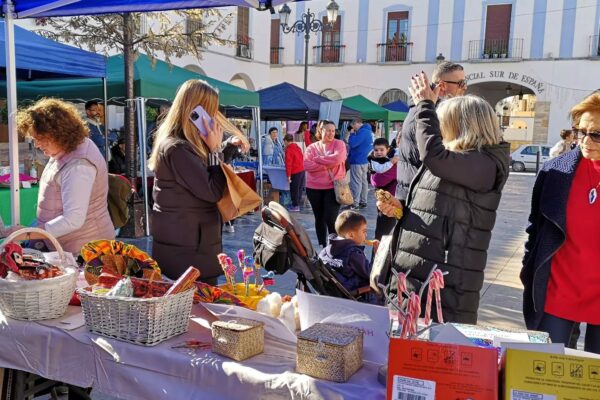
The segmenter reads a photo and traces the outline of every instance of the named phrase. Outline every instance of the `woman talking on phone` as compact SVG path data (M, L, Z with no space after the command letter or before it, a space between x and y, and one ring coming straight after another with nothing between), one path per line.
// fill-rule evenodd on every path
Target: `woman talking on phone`
M167 115L158 130L148 166L155 172L151 233L153 237L153 257L158 263L163 273L171 279L176 279L190 266L196 266L201 272L201 280L212 285L216 284L218 275L222 274L216 255L222 251L221 229L222 222L217 203L223 196L227 180L219 165L220 152L224 128L231 125L218 110L219 101L217 91L202 80L189 80L181 86Z

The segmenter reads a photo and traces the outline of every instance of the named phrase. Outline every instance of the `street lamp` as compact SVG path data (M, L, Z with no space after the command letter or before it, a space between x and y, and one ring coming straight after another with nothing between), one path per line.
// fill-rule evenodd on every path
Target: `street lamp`
M439 64L440 64L445 61L445 58L442 53L438 53L440 54L436 57L436 63Z
M280 8L279 13L281 21L281 26L284 34L293 33L304 33L305 44L304 67L304 89L307 90L308 66L308 55L310 32L315 32L326 31L333 28L334 25L337 20L339 12L339 5L333 0L329 4L326 8L328 21L328 24L325 24L320 20L307 8L307 12L303 13L301 19L294 22L291 26L288 23L291 13L291 9L286 3Z

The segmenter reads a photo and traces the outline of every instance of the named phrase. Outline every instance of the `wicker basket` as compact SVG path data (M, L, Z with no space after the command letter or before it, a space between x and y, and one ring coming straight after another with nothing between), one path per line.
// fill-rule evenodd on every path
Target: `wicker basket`
M87 329L94 333L132 343L147 346L154 346L172 337L187 332L195 288L195 287L185 292L154 298L139 298L111 297L94 294L86 288L78 290Z
M0 278L0 312L9 317L21 320L41 320L59 318L65 313L70 300L75 290L79 270L74 266L68 265L63 249L57 240L46 231L36 228L24 228L9 235L0 246L0 253L7 243L19 240L28 240L31 233L40 235L51 241L59 254L60 262L57 266L64 274L57 277L39 280L8 281Z
M332 323L317 323L298 334L296 371L316 378L339 382L345 382L357 371L362 367L363 345L363 334L359 329Z
M222 355L237 361L241 361L262 353L264 350L264 326L263 322L242 318L236 320L226 321L216 321L212 323L212 352Z

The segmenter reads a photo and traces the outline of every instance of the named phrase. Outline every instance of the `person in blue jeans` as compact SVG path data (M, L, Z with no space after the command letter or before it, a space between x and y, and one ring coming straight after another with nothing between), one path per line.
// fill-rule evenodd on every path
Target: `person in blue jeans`
M373 131L370 123L365 123L360 119L354 119L351 125L355 133L351 133L348 140L350 150L348 159L350 166L350 187L353 197L354 203L351 209L356 210L367 207L368 181L368 155L372 149L373 141Z

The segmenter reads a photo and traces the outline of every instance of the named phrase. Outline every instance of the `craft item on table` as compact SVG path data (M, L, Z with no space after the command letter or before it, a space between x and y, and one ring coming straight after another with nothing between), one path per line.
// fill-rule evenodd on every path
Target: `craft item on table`
M356 372L361 368L363 361L363 333L357 328L331 323L317 323L298 334L296 371L316 378L339 382L346 382Z
M255 286L258 287L259 271L262 267L255 259L254 263L255 273Z
M133 285L130 276L122 279L111 289L106 294L106 296L111 297L133 297L134 291Z
M228 267L227 260L228 256L224 253L221 253L217 255L217 256L219 264L220 265L222 269L228 284L232 286L233 288L233 284L228 273Z
M431 325L431 309L433 292L435 292L436 306L437 315L439 323L444 324L443 315L441 303L441 289L443 289L445 285L442 271L438 269L435 269L432 274L429 281L427 298L426 302L425 319L425 325Z
M516 330L505 328L500 328L482 325L474 325L455 323L450 323L472 342L477 345L485 347L494 347L494 339L507 339L509 340L543 344L551 343L548 333L539 331L521 330Z
M198 281L195 283L197 290L195 298L195 302L212 303L229 304L243 307L247 308L251 308L247 303L236 296L219 287L215 287L207 284L203 282Z
M188 290L193 287L195 282L200 276L200 272L196 267L190 266L173 284L165 294L166 295L170 295L180 293Z
M195 349L210 349L212 346L211 342L206 342L196 339L189 339L182 343L180 343L171 347L171 348L176 349L181 349L181 348L197 350Z
M84 270L84 275L87 282L91 285L96 284L99 276L103 273L108 273L117 277L128 276L145 279L162 280L160 269L156 261L154 260L146 253L134 246L123 242L112 240L98 240L90 242L83 246L81 251L81 255L85 263Z
M281 307L279 318L282 323L291 331L294 332L300 329L300 322L299 315L298 304L296 296L293 296L290 301L284 301Z
M254 275L254 261L252 257L248 256L249 257L244 257L243 262L243 267L242 272L243 279L245 286L245 295L246 297L250 296L250 284L251 276Z
M263 322L249 319L240 318L229 321L216 321L212 323L212 352L219 354L237 361L241 361L247 359L263 352L264 350L264 326Z
M244 268L245 264L244 265L245 251L242 249L238 249L236 256L237 254L238 264L241 271Z
M231 284L232 286L233 293L235 296L236 292L236 287L235 276L237 269L237 268L230 257L227 257L225 261L226 261L227 267L226 274L229 275Z
M5 245L0 256L0 278L4 278L12 281L25 280L41 280L60 276L64 274L58 267L46 262L43 257L39 257L33 254L24 253L23 249L19 244L10 242Z
M381 202L386 204L390 204L392 202L393 196L388 192L382 189L378 189L375 193L376 199ZM399 219L401 219L403 215L403 211L402 207L395 207L394 212L394 218Z
M256 311L264 314L272 316L276 318L280 316L281 309L282 305L282 299L280 293L274 292L267 295L258 302L256 309Z
M259 295L265 287L274 285L275 283L275 279L274 277L275 275L273 271L269 271L267 274L262 276L262 284L258 290Z

